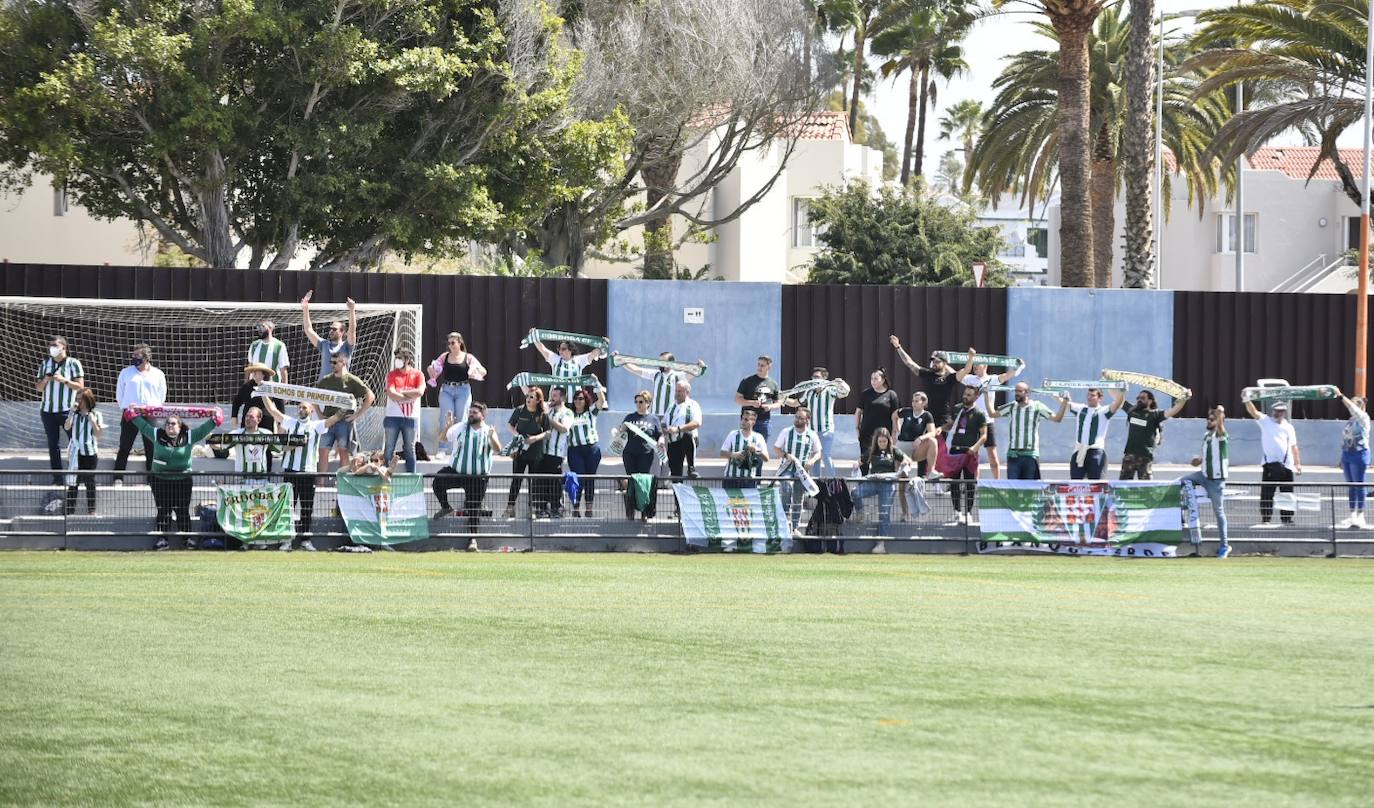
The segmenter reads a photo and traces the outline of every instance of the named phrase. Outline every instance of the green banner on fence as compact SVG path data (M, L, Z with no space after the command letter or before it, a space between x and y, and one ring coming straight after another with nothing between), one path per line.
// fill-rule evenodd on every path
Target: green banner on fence
M289 484L260 484L256 485L217 485L217 520L221 529L230 536L244 542L284 542L294 539L293 514L293 490Z
M679 504L682 529L688 544L701 547L719 547L728 552L746 549L755 553L789 552L792 548L792 532L778 487L722 488L676 484L673 488Z
M1180 483L1083 481L1055 482L1011 480L980 480L978 490L981 533L980 552L1027 551L1080 555L1145 556L1175 556L1176 546L1184 540Z

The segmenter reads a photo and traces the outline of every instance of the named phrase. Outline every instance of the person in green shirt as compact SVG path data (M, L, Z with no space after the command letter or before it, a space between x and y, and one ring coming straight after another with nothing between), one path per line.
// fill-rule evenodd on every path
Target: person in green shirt
M319 472L329 473L329 459L331 448L335 450L339 460L339 469L348 469L350 459L353 424L358 422L375 401L375 395L360 378L347 371L351 356L340 352L332 355L330 361L331 372L316 382L314 386L321 389L351 394L358 403L358 409L340 420L320 437L319 452ZM321 417L327 419L339 412L339 407L324 406Z
M192 458L192 447L213 432L223 421L223 414L217 408L213 417L188 430L176 414L165 417L162 428L156 428L133 406L125 411L125 419L130 420L144 438L153 442L154 451L152 461L150 482L157 510L156 522L158 530L165 533L172 529L174 516L176 531L184 533L190 532L190 516L189 509L192 492L192 480L189 474ZM156 550L168 549L168 540L163 536L158 538ZM195 548L193 540L187 539L187 548Z

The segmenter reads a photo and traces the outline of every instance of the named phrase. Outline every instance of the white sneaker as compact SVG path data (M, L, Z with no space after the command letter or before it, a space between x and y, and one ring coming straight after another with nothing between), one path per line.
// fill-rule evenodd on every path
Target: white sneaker
M292 541L288 540L281 543L279 550L282 552L292 552Z
M471 539L467 548L467 552L479 552L480 550L475 538Z
M1252 529L1276 529L1277 525L1271 522L1263 522L1252 525Z
M309 552L316 552L317 549L310 540L302 540L300 547L301 550Z
M887 550L885 545L885 541L881 540L876 542L872 550L872 554L887 554Z
M1364 511L1358 511L1353 515L1354 519L1352 527L1359 529L1367 529L1368 526L1366 522Z
M1359 521L1357 513L1352 512L1347 518L1335 524L1338 529L1347 529L1357 527Z

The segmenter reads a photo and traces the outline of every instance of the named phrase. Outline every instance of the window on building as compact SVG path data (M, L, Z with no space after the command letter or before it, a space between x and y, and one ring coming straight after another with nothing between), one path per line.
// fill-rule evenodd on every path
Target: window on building
M67 215L69 209L68 204L68 196L66 186L53 186L54 196L54 202L53 215L59 217Z
M1048 258L1048 229L1040 227L1029 227L1027 230L1027 243L1035 248L1036 257L1043 259Z
M809 248L815 246L815 233L810 222L809 199L802 197L793 197L792 220L793 248Z
M1345 233L1344 250L1358 250L1360 246L1360 239L1361 217L1345 217Z
M1236 241L1235 214L1228 213L1217 215L1216 246L1216 253L1234 253ZM1257 218L1256 214L1246 213L1244 217L1244 251L1248 253L1256 253L1256 240Z

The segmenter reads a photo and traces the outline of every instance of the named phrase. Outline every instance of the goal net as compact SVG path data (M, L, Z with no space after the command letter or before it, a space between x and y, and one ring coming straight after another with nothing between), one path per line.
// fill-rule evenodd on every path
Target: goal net
M168 403L221 406L229 418L229 407L243 382L248 348L257 337L255 326L264 317L276 323L274 335L286 345L291 362L289 382L310 385L330 370L321 366L320 351L307 339L300 305L249 302L157 301L0 297L0 355L6 373L0 374L0 450L34 450L46 448L34 382L53 335L66 338L70 355L82 363L86 386L95 392L107 424L117 424L120 416L114 393L119 373L129 365L131 347L144 342L152 348L152 363L167 376ZM356 305L358 340L349 369L373 390L377 401L356 427L357 440L367 450L381 447L385 381L396 346L417 347L421 324L421 305ZM311 301L311 320L316 333L325 336L330 321L343 321L347 328L348 314L345 305ZM118 445L108 431L101 443L102 454Z

